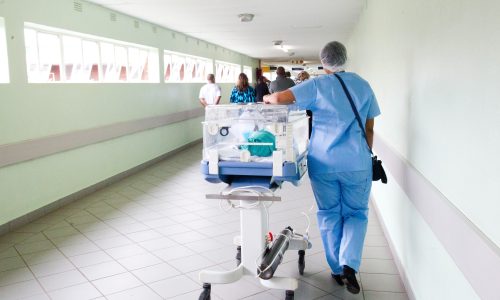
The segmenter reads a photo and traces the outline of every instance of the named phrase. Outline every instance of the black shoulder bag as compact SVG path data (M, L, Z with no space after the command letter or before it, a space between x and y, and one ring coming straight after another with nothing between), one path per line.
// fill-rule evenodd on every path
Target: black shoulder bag
M382 183L387 184L387 177L382 165L382 161L377 159L377 156L374 155L370 147L369 148L371 154L372 162L372 169L373 173L372 180L375 181L382 180ZM356 117L358 124L360 127L363 135L369 147L367 138L364 127L361 121L361 119L357 110L350 94L343 80L338 74L334 74L340 82L345 93L350 103L352 109Z

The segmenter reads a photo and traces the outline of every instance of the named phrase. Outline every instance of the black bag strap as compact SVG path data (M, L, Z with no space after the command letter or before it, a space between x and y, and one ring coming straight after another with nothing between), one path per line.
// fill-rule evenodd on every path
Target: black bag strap
M347 88L344 82L341 77L337 74L334 74L335 76L339 81L350 103L352 109L356 117L358 124L360 127L362 131L362 133L366 141L369 148L371 154L373 155L373 153L369 145L365 130L360 117L357 109Z

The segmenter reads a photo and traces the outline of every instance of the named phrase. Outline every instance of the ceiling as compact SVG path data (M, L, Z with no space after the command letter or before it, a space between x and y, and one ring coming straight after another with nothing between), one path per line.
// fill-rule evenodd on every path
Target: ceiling
M209 1L191 0L89 0L105 7L148 21L227 48L261 60L270 64L277 63L283 64L292 60L301 60L312 63L317 63L319 50L327 41L336 40L345 42L357 22L359 16L365 6L365 0L312 0L308 1L288 0L213 0ZM240 22L238 15L242 13L251 13L256 15L251 23ZM272 44L276 40L282 40L284 47L290 48L287 54Z

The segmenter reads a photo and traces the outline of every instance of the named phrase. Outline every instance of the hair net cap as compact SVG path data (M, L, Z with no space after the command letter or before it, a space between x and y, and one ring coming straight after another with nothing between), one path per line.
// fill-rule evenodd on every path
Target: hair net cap
M325 45L320 52L320 58L321 62L326 69L333 71L343 67L347 60L347 52L345 46L341 43L336 41L332 41Z

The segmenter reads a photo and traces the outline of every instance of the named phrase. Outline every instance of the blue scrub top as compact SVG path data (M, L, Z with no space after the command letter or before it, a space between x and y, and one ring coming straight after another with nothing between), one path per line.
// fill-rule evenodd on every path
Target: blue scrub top
M336 172L362 171L371 169L371 158L369 148L358 124L354 113L338 79L333 74L329 74L311 79L290 88L296 99L296 104L299 108L311 110L313 114L313 128L309 144L308 155L308 168L310 173L316 174ZM344 81L358 110L363 125L370 119L380 115L380 110L376 98L369 84L357 74L348 72L337 73Z

